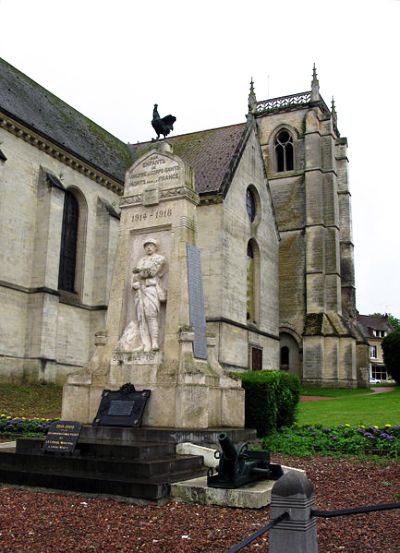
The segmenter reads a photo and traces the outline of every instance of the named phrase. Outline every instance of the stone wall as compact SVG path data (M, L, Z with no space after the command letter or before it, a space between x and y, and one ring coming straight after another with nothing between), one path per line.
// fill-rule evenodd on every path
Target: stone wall
M94 331L103 327L119 221L111 205L119 200L117 194L58 159L0 127L0 141L7 160L0 165L0 250L3 254L0 269L0 336L0 380L63 382L67 373L81 367L88 359L94 347ZM80 217L78 241L77 294L68 294L58 291L58 276L64 195L67 188L77 197L80 208ZM50 185L47 174L54 175L61 186Z
M202 254L207 321L209 330L217 335L218 341L219 362L229 369L249 369L250 347L254 346L263 350L262 359L262 369L279 369L279 300L278 261L279 241L270 192L265 175L256 134L253 130L244 150L232 181L223 203L218 199L212 204L205 199L197 209L197 222L198 244ZM255 261L256 265L254 293L256 320L251 322L247 321L247 247L251 239L256 250ZM250 186L256 202L256 217L252 223L246 209L246 191Z

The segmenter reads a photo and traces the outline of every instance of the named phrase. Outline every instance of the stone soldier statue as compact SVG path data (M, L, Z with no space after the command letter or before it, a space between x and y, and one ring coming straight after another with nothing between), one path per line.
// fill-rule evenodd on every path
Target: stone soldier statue
M158 247L158 242L153 238L147 238L143 244L146 255L141 258L132 272L131 286L134 296L134 302L135 320L131 321L126 328L118 344L119 349L136 352L142 351L147 352L159 350L159 323L160 303L166 301L166 293L161 284L161 278L166 272L166 261L165 257L157 253Z

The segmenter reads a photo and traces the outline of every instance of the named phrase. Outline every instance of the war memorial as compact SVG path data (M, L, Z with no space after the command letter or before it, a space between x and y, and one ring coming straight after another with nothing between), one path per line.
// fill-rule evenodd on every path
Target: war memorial
M253 456L232 444L254 439L255 431L245 428L244 391L233 373L248 370L284 370L298 375L305 384L355 387L366 383L367 346L356 321L354 266L346 150L347 141L339 135L335 105L329 109L320 94L315 66L310 91L260 102L251 83L245 123L169 137L176 119L172 114L162 118L154 104L152 124L158 138L144 143L123 144L3 61L0 66L5 87L0 94L1 153L0 174L6 209L2 224L7 231L14 223L6 215L16 203L14 184L16 176L23 182L18 200L24 255L15 263L5 232L2 245L6 254L1 281L4 330L2 381L63 382L62 420L51 431L45 442L37 439L18 440L15 452L1 452L0 463L2 479L9 482L157 500L169 495L172 483L204 476L203 453L176 452L176 445L187 441L197 446L221 442L225 461L221 465L239 486L256 474L278 478L283 473L269 464L268 454Z

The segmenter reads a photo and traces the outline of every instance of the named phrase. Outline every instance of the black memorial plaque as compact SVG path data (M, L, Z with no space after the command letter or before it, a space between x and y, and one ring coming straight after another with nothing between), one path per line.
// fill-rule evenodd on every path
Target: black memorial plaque
M123 385L120 389L115 391L111 390L104 390L102 394L100 405L96 416L93 422L94 425L111 426L130 426L137 427L141 425L143 414L147 401L150 396L150 390L136 391L133 385L129 383Z
M47 433L43 447L43 453L62 454L71 454L74 452L79 436L82 427L81 423L73 421L57 421L57 422L52 423Z
M108 414L111 416L130 416L134 407L135 403L134 401L111 400L109 409Z
M202 278L200 250L194 246L187 244L187 257L188 279L189 307L190 321L194 331L193 354L195 358L203 359L207 360L207 349L206 326L204 300Z

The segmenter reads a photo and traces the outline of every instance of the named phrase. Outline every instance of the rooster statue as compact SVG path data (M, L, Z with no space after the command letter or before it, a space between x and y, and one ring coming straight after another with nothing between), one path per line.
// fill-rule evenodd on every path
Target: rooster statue
M173 129L173 125L176 120L176 116L168 115L162 118L161 119L157 109L158 105L159 104L155 104L153 111L153 118L151 122L154 129L157 134L157 140L159 140L161 133L165 138Z

